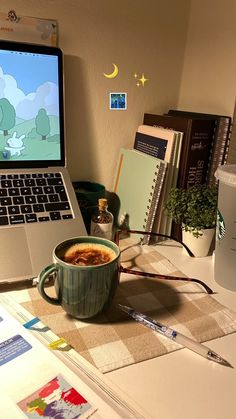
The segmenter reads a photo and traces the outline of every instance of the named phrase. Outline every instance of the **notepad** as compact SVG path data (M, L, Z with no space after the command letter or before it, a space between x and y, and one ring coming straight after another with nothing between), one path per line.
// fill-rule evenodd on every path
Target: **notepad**
M183 133L176 130L146 125L140 125L136 133L134 145L134 149L156 157L166 161L168 165L165 178L165 185L162 189L161 197L157 211L157 215L153 225L153 232L170 235L171 233L171 227L172 221L166 214L164 205L172 187L176 187L179 168L180 155Z
M141 152L122 148L119 157L115 175L113 190L119 198L120 204L118 215L118 225L122 226L124 219L126 223L126 227L135 230L151 231L159 201L162 188L163 188L167 165L166 161L153 157ZM148 236L145 236L145 242L148 240Z

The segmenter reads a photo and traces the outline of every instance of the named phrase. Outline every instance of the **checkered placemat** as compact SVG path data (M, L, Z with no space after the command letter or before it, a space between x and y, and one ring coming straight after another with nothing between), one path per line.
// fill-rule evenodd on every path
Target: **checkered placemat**
M118 368L162 355L180 348L178 344L158 334L129 318L116 307L118 303L130 306L200 342L207 341L236 331L236 314L219 303L211 296L207 294L202 287L190 282L160 280L122 273L118 290L112 305L107 313L89 321L80 321L70 317L58 306L50 305L42 299L35 287L26 291L28 296L21 305L34 315L40 318L43 323L51 328L55 334L63 338L88 361L98 368L102 372L108 372ZM122 265L131 268L137 267L143 271L178 276L185 276L171 263L158 252L158 246L131 246L129 240L122 243ZM47 293L53 293L53 287L47 289Z

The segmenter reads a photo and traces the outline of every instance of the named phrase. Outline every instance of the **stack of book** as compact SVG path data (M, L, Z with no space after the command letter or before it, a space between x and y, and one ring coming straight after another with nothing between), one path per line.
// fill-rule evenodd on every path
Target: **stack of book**
M171 226L170 220L166 217L163 204L169 192L171 187L176 186L177 182L182 138L182 133L172 130L144 125L138 127L134 141L133 150L121 148L117 166L114 183L113 190L120 200L119 206L118 225L122 228L129 228L133 230L139 230L150 232L154 230L158 233L166 234L170 234ZM142 239L142 243L146 244L150 241L150 236L146 235Z
M121 149L116 171L113 189L120 201L118 225L135 230L142 230L155 233L169 235L181 240L181 229L172 224L165 211L165 202L172 187L188 188L197 184L212 184L216 182L214 174L218 166L226 163L230 136L231 120L230 116L215 115L175 110L169 110L168 114L162 115L144 114L143 125L139 126L136 133L132 150ZM148 243L151 237L144 235L143 243Z
M208 166L206 178L206 183L210 185L218 182L217 181L214 175L217 168L220 165L226 164L228 155L229 147L229 142L231 137L232 119L230 116L225 115L221 115L202 113L193 112L178 110L169 110L168 115L199 119L213 121L214 127L213 134L210 139L210 153L208 161Z

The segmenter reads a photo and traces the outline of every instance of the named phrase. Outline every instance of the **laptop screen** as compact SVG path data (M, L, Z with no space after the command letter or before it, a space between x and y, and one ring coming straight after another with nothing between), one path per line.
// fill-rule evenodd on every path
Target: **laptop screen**
M64 151L63 96L63 82L62 53L59 48L46 46L4 41L0 41L0 168L16 168L43 167L64 165L65 160Z

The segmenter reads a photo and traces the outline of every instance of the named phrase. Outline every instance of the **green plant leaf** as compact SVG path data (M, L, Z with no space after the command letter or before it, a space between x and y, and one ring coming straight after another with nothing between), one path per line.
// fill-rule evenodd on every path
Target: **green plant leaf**
M216 227L216 217L218 194L218 186L210 186L205 184L203 185L196 185L188 189L172 188L165 204L165 208L168 216L171 218L186 231L191 231L196 238L201 234L201 230L203 229Z

